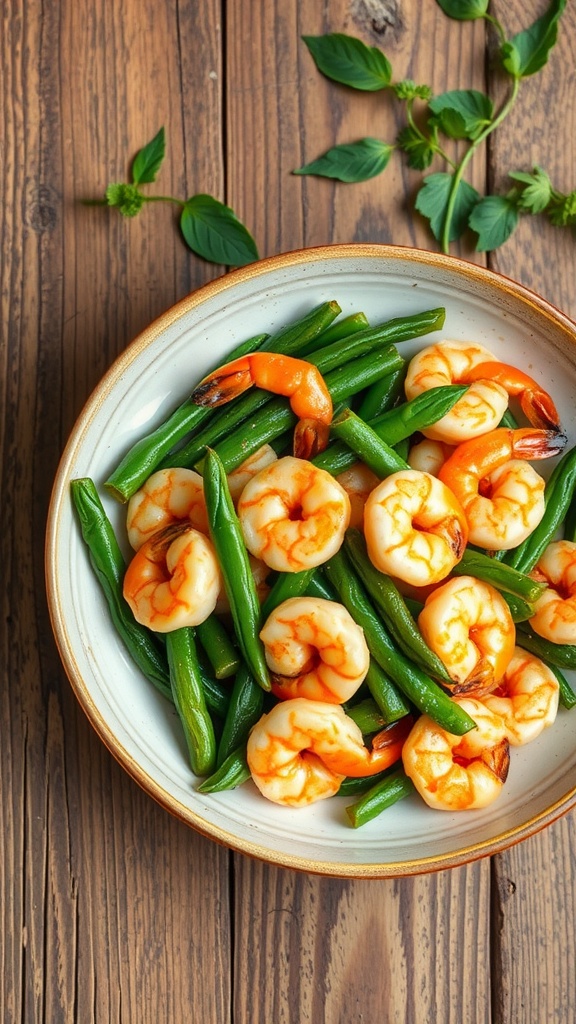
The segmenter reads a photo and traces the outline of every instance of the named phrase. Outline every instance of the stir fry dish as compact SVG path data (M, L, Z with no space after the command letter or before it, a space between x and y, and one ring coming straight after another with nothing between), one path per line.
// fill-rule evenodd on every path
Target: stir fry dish
M417 793L430 808L451 811L484 808L498 797L507 780L511 748L533 741L576 703L566 672L576 667L576 448L569 448L553 399L538 382L475 342L427 339L414 357L405 360L400 343L442 331L446 311L439 307L371 326L362 312L343 317L338 303L330 300L278 332L249 339L201 381L171 417L132 447L102 486L126 507L126 535L133 553L127 565L93 480L73 479L71 498L117 633L142 673L177 710L199 791L213 794L252 781L265 799L296 808L338 794L349 798L348 819L357 828L405 796ZM551 473L538 470L551 457Z

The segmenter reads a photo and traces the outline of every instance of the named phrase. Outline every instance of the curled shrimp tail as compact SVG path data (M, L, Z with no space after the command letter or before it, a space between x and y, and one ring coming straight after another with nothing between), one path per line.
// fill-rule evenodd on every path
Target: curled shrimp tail
M441 527L436 528L433 532L440 536L445 540L455 559L459 562L462 557L467 543L467 532L462 528L462 524L456 518L447 520Z
M498 744L481 752L481 759L486 766L498 779L503 785L507 779L510 763L509 742L505 737Z
M453 695L463 696L465 695L479 698L492 692L496 685L496 681L494 673L494 667L487 658L480 657L476 665L463 682L448 685L449 690Z
M318 420L310 418L304 418L299 421L295 428L293 440L293 451L294 457L307 460L311 460L316 455L325 450L328 443L330 429L328 425Z
M520 428L510 431L511 438L512 457L530 460L543 459L560 454L564 449L567 443L567 435L560 431L552 429Z
M248 359L244 357L240 357L220 369L214 371L200 382L191 394L190 399L194 404L209 407L217 407L227 403L250 388L254 383Z
M463 383L471 383L478 380L487 379L499 384L507 391L509 395L519 397L522 410L531 424L536 427L557 432L561 430L560 417L551 396L532 378L515 367L496 361L480 362L466 373Z

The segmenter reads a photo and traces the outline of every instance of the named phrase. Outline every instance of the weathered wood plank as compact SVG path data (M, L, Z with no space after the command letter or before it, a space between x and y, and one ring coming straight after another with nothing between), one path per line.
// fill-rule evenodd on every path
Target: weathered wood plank
M261 1019L296 1024L340 1024L343 1020L352 1024L381 1019L396 1024L410 1020L458 1022L467 1020L490 1021L489 961L489 874L473 865L418 878L375 881L325 879L272 868L237 857L235 875L237 944L236 955L234 1020L246 1024L254 1019L256 992Z
M493 960L494 1020L515 1024L532 1019L570 1023L576 1016L576 974L574 970L576 859L576 815L574 811L563 820L493 860L494 899L493 904ZM508 170L531 170L536 163L546 169L556 187L566 193L575 188L576 142L573 90L574 44L576 37L576 16L569 5L562 19L558 42L544 70L522 83L518 100L504 127L495 136L490 148L490 186L502 191L509 187ZM542 217L524 217L511 239L489 258L491 267L526 284L574 317L576 310L574 230L555 228ZM493 8L511 33L522 30L543 13L547 5L533 0L529 3L496 3Z
M219 271L190 255L179 238L171 208L153 204L132 222L111 211L80 206L80 198L101 195L108 180L124 179L133 153L165 123L169 149L157 190L185 197L187 189L223 194L220 6L216 5L137 4L21 4L16 0L2 10L1 54L3 215L0 227L2 260L1 433L3 524L0 540L3 583L1 595L2 679L0 690L0 825L3 837L0 874L1 955L0 1008L6 1022L188 1020L191 1006L202 1008L202 1019L224 1021L229 1018L229 961L228 853L174 821L131 782L90 729L73 696L55 652L43 594L43 533L49 494L59 455L77 413L102 373L136 333L180 297Z

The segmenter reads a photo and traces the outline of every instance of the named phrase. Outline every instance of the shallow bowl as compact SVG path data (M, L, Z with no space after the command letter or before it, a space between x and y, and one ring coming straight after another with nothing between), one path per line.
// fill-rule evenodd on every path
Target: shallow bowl
M367 245L343 245L292 252L256 263L210 283L176 305L141 334L113 364L83 409L64 451L54 485L47 530L46 569L50 614L62 661L81 706L104 743L132 777L166 809L203 834L234 849L282 866L336 876L371 877L416 874L453 866L497 852L533 834L576 804L576 711L561 710L555 724L530 745L512 751L509 778L499 799L485 810L455 813L432 811L416 795L402 801L357 831L350 827L345 811L347 800L341 796L301 809L280 808L261 797L251 782L233 791L203 796L189 770L178 720L171 705L140 675L117 638L78 529L70 498L71 479L92 476L119 536L123 535L124 508L104 493L101 485L130 446L160 423L187 395L193 385L237 344L259 332L270 332L297 318L324 300L337 299L344 314L363 309L371 323L437 306L446 306L444 337L479 341L501 358L533 375L554 395L571 446L576 441L576 324L540 297L517 283L457 259L412 249ZM409 356L426 341L404 343L402 353Z

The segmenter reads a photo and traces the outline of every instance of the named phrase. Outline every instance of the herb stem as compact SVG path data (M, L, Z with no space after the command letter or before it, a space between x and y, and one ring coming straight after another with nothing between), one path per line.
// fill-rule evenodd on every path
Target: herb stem
M443 160L455 170L457 165L437 142L436 140L428 136L419 128L414 119L413 112L413 107L414 99L408 99L406 105L406 114L408 123L416 135L424 142Z
M177 205L183 207L186 205L184 201L171 196L156 195L152 196L142 194L143 202L169 202Z
M443 253L448 254L450 243L450 232L458 189L465 170L476 150L483 141L499 126L509 113L515 102L518 94L520 79L514 76L510 94L497 115L477 137L464 154L454 173L449 195L444 222L441 243Z

